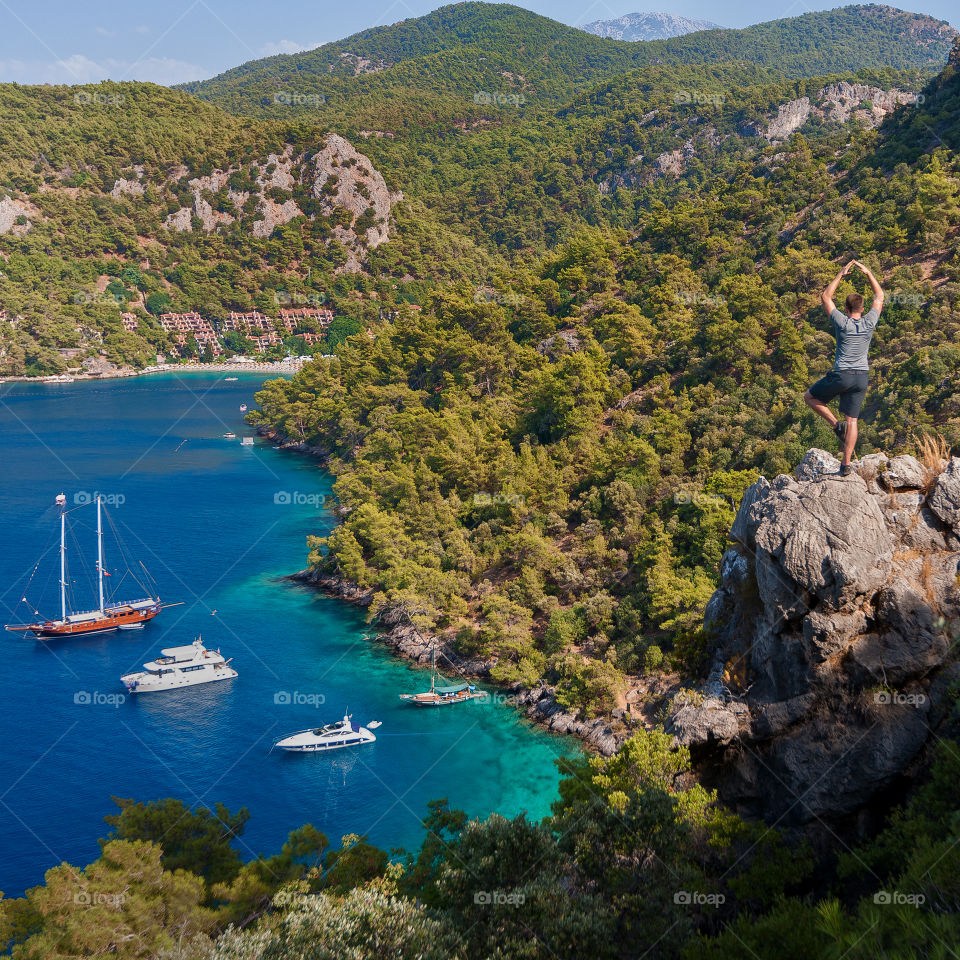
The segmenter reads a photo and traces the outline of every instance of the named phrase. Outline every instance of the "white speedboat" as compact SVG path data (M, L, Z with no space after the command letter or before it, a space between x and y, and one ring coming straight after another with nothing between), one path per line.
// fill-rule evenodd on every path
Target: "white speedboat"
M373 721L364 726L353 723L350 715L345 715L342 721L317 728L313 728L297 732L276 742L275 746L284 750L300 752L316 752L375 742L376 737L371 731L381 726L380 721Z
M199 637L192 644L163 649L159 658L144 664L144 671L123 676L121 680L131 693L136 693L168 690L234 678L237 673L218 651L207 650Z

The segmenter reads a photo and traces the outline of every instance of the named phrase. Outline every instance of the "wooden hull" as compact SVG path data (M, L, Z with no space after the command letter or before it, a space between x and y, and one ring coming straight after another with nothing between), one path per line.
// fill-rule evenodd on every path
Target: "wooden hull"
M467 692L446 697L442 697L436 694L425 693L412 695L400 695L407 703L418 706L436 707L449 705L468 701L474 699L483 699L488 695L484 692L478 692Z
M32 633L38 637L45 638L87 636L110 632L120 628L141 625L157 616L161 608L159 601L156 605L142 609L122 607L107 610L105 616L90 620L74 622L49 621L16 627L9 627L6 629Z

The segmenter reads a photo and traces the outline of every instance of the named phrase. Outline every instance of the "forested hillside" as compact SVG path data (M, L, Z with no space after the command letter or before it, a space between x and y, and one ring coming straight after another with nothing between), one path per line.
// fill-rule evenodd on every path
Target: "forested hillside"
M832 77L785 79L811 72L784 59L812 36L834 63L861 65L854 102L814 112L801 126L808 136L841 136L840 127L873 126L927 81L929 66L944 54L949 27L886 8L852 8L714 34L710 50L650 46L602 40L514 7L468 3L282 60L290 80L276 88L274 63L246 65L195 92L220 104L146 84L104 84L93 87L4 87L0 163L0 373L57 374L89 356L137 368L172 346L157 317L167 311L196 311L215 322L235 311L324 302L343 318L343 332L367 326L405 302L421 303L452 280L481 285L514 262L540 256L583 227L635 229L641 209L728 174L732 157L750 158L766 149L769 125L783 105L807 96L815 105ZM320 182L313 166L331 134L346 137L383 185L372 198L365 183L355 187L353 204L341 203L345 173ZM725 62L730 42L751 53L752 63ZM121 325L124 311L135 315L134 330Z
M330 454L346 519L327 540L315 542L311 561L376 591L375 611L393 610L422 630L442 632L464 657L490 659L496 679L531 684L547 676L569 705L590 712L614 707L636 675L667 660L694 675L702 665L702 615L741 491L757 474L789 471L808 447L831 445L829 430L802 403L803 388L827 369L833 354L818 298L840 259L855 255L873 266L888 288L862 436L866 447L902 448L931 430L960 442L960 408L957 403L960 189L958 157L945 147L890 169L875 159L912 140L915 128L937 128L959 82L952 65L927 91L923 103L899 110L880 131L837 131L752 149L719 149L712 165L696 159L688 176L614 196L628 229L586 229L526 267L503 270L478 298L467 285L436 292L422 314L404 313L371 343L348 342L333 360L316 362L291 383L273 382L263 392L257 421Z
M313 574L370 591L373 626L438 636L451 657L518 691L546 691L564 717L604 717L623 744L615 755L568 762L551 818L473 821L437 800L421 850L392 856L349 834L338 844L306 825L278 853L243 863L230 844L243 833L247 813L121 800L98 860L85 868L61 864L21 900L0 900L0 939L18 960L84 956L302 960L381 956L438 958L737 958L865 960L956 956L959 932L957 644L943 641L932 741L871 807L805 832L742 817L709 790L711 766L663 729L685 707L706 709L701 687L718 640L703 624L741 496L759 474L791 473L810 446L836 450L836 437L803 404L803 389L830 368L834 347L819 300L823 287L852 256L871 266L886 288L858 451L921 452L960 446L960 39L943 23L874 4L639 45L597 38L512 7L467 2L301 54L251 63L183 92L137 84L3 89L0 106L0 343L7 372L60 370L59 348L77 343L137 365L166 342L154 319L165 307L213 315L323 295L353 323L293 379L267 382L249 419L274 437L318 453L336 476L338 527L308 543ZM828 765L845 710L869 732L890 678L867 676L855 697L841 681L807 730ZM928 477L915 487L874 491L893 517L922 517ZM864 604L857 637L913 647L914 637L869 636L875 613ZM929 557L916 546L899 552L931 584ZM760 717L766 737L790 727L792 714ZM136 334L120 327L121 305L143 318ZM958 631L939 610L924 609L944 636ZM870 293L854 273L836 294ZM792 651L785 642L777 669L790 681ZM737 609L758 606L745 587Z
M390 277L412 277L406 264L427 256L436 282L446 276L482 276L490 258L469 241L447 231L415 198L405 203L393 183L385 184L370 161L334 140L324 125L243 120L182 93L147 84L103 84L84 88L4 86L0 104L0 374L58 373L74 362L63 355L64 349L138 367L171 346L157 319L164 311L196 311L215 321L231 312L258 309L273 317L280 307L325 303L349 321L353 332L380 314L368 295L380 288L394 298ZM135 332L121 326L123 311L139 318Z

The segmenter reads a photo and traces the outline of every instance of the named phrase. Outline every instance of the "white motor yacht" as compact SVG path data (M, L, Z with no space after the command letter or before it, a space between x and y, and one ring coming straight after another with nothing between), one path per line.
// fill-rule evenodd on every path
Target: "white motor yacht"
M353 723L350 715L345 715L342 721L320 727L303 730L277 741L275 746L284 750L300 752L312 752L329 750L375 742L376 737L371 731L381 726L379 721L370 722L365 726Z
M191 644L163 649L159 658L144 664L144 671L123 676L121 680L131 693L137 693L167 690L234 678L237 673L218 651L206 650L200 637Z

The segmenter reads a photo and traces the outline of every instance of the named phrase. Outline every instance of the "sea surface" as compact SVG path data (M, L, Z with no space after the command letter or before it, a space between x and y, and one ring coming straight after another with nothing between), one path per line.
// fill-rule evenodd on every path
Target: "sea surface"
M384 849L418 847L428 800L444 797L471 815L546 816L557 789L556 757L579 751L575 742L535 729L506 704L475 702L434 710L404 705L397 694L426 688L430 673L394 658L383 646L369 640L363 611L280 578L305 566L306 536L330 530L330 477L307 457L276 450L258 438L250 447L240 405L249 404L264 377L196 373L65 384L0 383L0 609L4 623L28 622L34 610L57 617L59 523L55 497L63 491L68 505L68 579L79 609L94 608L95 509L88 505L98 492L106 503L105 582L119 600L145 595L128 574L120 549L144 582L143 563L165 602L178 602L142 630L46 642L5 631L0 682L0 888L9 898L42 881L45 870L64 861L82 867L96 858L115 796L147 800L174 796L194 806L248 807L252 816L237 846L245 858L277 852L290 830L309 822L337 845L345 833L365 834ZM164 647L189 643L197 636L232 659L238 678L186 690L126 696L120 676L138 669ZM348 711L357 722L382 721L376 744L319 755L293 755L270 749L276 738L340 718Z

